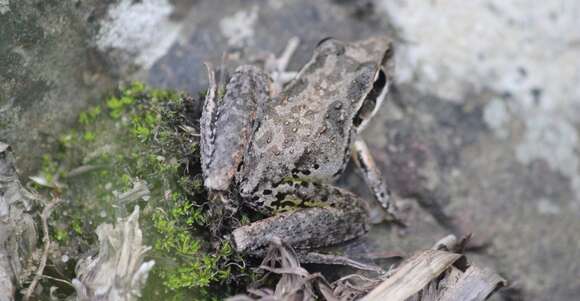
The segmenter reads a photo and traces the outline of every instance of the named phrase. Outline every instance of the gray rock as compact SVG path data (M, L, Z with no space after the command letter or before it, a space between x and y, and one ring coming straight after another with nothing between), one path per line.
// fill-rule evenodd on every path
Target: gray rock
M395 93L364 134L393 191L401 197L418 200L419 208L411 201L410 226L404 234L377 225L366 241L368 248L406 252L422 247L428 248L434 239L450 232L458 234L474 232L474 245L480 245L478 259L495 267L522 292L521 298L528 300L575 300L579 294L580 256L580 167L579 152L580 102L578 53L578 2L571 0L524 3L515 0L445 1L305 1L170 1L164 0L116 1L106 5L91 1L69 1L56 4L31 6L28 1L5 1L0 1L0 45L9 45L0 54L0 138L4 139L20 150L19 161L25 172L33 171L40 154L50 149L56 136L73 123L77 112L99 97L120 78L141 78L154 85L197 93L208 85L202 61L220 64L225 50L230 54L224 65L233 66L265 51L279 52L291 36L298 36L303 41L289 69L296 69L306 61L317 42L328 35L349 41L381 33L398 37L398 81ZM143 24L143 17L150 19L158 32L148 35L124 24L136 17L134 24ZM343 184L353 187L361 186L359 178L352 176L341 180ZM18 20L19 27L7 26Z

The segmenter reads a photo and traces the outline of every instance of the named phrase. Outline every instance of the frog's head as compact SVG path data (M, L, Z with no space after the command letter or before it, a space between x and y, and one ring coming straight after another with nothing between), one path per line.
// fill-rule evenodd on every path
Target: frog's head
M337 61L337 67L347 75L343 76L347 89L345 95L352 104L353 109L352 114L353 127L359 132L363 130L380 107L387 94L394 72L394 51L391 39L384 37L373 37L368 39L351 43L347 43L331 38L327 38L318 43L317 49L317 53L335 56Z

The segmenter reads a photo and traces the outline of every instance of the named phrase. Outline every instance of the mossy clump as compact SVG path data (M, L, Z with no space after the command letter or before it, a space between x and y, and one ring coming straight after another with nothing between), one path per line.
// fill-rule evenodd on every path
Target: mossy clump
M235 255L228 241L215 240L209 233L208 202L201 175L199 148L199 123L201 100L167 90L150 89L141 83L134 83L121 89L102 104L90 107L79 115L76 127L58 137L59 151L45 155L41 169L34 179L34 184L38 190L53 194L57 193L67 200L52 216L50 222L52 238L60 246L50 255L54 265L50 273L70 281L74 274L74 261L95 246L96 238L94 231L99 224L115 222L118 217L126 216L136 204L142 207L141 223L146 244L152 246L149 256L156 264L143 295L152 300L176 300L198 298L209 299L224 295L216 294L216 287L231 288L247 275L240 258ZM148 192L137 198L126 197L127 193L144 186L137 183L144 184ZM63 263L60 259L64 256L73 260ZM233 292L221 289L222 294L228 294ZM60 292L64 294L68 289L62 288Z

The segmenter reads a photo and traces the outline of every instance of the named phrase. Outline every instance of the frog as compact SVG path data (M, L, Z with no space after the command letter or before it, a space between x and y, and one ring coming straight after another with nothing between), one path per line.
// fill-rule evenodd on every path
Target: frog
M313 251L361 237L368 232L371 224L396 220L396 210L385 182L365 142L361 137L361 132L377 112L388 93L394 74L393 42L389 37L379 36L352 42L331 38L322 39L316 46L310 59L298 72L286 72L289 59L296 47L296 41L291 42L279 60L273 60L263 68L249 64L237 67L226 82L216 80L216 70L208 63L209 88L204 101L200 123L201 160L204 185L210 194L228 202L233 198L239 205L263 214L266 218L235 228L228 237L236 252L259 256L273 238L281 240L293 247L296 251L310 254L310 262L324 262L328 257ZM371 206L369 201L333 184L344 171L349 160L353 161L379 206Z

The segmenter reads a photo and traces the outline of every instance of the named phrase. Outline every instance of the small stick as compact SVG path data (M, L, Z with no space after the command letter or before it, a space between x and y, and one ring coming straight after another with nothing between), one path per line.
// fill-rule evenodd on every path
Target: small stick
M458 241L455 235L451 234L436 242L431 249L434 250L443 250L451 252L453 252L458 243Z
M283 52L277 60L278 70L280 73L285 72L287 68L292 57L296 51L300 43L300 41L298 37L292 37L288 42Z
M29 300L35 288L43 274L44 269L46 265L48 254L50 247L50 240L48 226L48 219L50 216L52 209L59 204L63 200L57 197L45 206L42 212L41 217L42 224L43 230L43 241L45 245L44 248L40 264L32 281L23 299L25 301Z
M42 275L42 278L50 279L51 280L62 283L66 284L71 287L74 288L73 284L70 282L66 280L50 276L46 275Z

